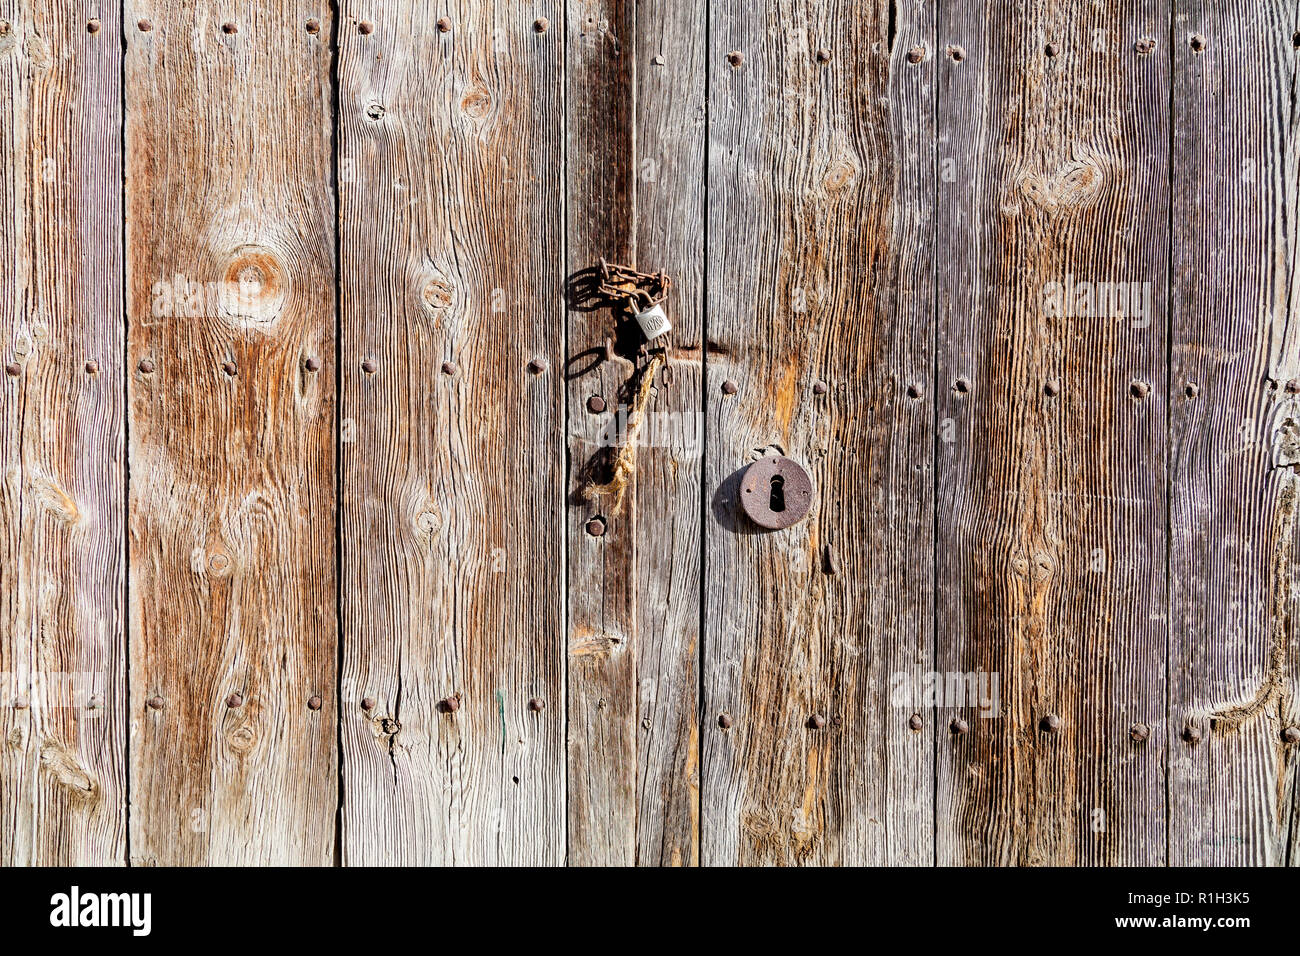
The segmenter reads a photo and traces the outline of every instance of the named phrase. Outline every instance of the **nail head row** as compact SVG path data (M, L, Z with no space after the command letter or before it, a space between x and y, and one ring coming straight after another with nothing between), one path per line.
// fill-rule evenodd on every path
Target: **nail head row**
M227 696L224 701L227 708L234 709L241 708L246 699L240 694L236 692ZM146 700L146 706L150 709L158 711L165 709L166 701L162 696L154 695ZM308 709L316 712L323 707L323 698L318 695L312 695L306 702Z
M156 367L152 359L141 359L137 366L138 371L144 374L154 373ZM235 362L228 360L221 363L221 369L227 376L234 377L238 375L238 367ZM319 370L320 366L319 360L313 357L307 357L303 363L304 369L309 372L315 372ZM96 374L99 370L98 363L91 360L85 363L85 371L89 374ZM363 362L362 368L369 372L374 372L374 365L370 362ZM16 376L17 371L9 373Z

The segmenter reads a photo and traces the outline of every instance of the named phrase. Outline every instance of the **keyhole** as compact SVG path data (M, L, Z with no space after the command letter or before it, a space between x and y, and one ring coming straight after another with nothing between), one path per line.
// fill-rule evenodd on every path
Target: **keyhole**
M769 505L771 512L778 513L785 511L785 503L783 487L784 481L780 475L775 475L771 478L770 489L770 498Z

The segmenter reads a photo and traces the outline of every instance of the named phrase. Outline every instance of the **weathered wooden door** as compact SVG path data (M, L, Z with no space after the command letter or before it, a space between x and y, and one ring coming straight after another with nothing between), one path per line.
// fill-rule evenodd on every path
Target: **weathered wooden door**
M1299 10L1266 0L1226 13L1198 3L613 0L514 2L132 0L85 10L49 0L0 0L0 365L0 863L138 865L1287 864L1297 859L1296 465L1300 463L1300 322L1294 314L1300 136L1293 108ZM670 334L644 343L618 310L577 301L574 286L604 260L670 276ZM809 514L781 531L758 528L739 504L748 466L786 457L812 479ZM637 447L621 496L599 489L628 434Z

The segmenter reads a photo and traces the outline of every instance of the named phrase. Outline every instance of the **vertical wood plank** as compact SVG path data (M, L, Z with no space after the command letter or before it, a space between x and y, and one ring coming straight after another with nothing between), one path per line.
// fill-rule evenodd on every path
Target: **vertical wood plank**
M1169 133L1169 10L1165 2L1031 4L1025 2L948 4L940 14L938 57L939 262L937 636L938 672L966 676L999 690L998 718L985 720L978 702L944 697L938 710L936 838L939 864L1030 865L1160 864L1164 862L1164 698L1166 615L1166 319ZM1073 283L1124 283L1145 313L1118 309L1098 290ZM1144 742L1129 736L1136 723L1150 729ZM951 731L953 718L967 722L966 734Z
M713 7L710 58L710 149L707 340L707 483L703 839L704 864L918 864L932 861L933 731L909 729L910 706L895 706L890 690L896 673L918 678L929 669L932 650L932 398L927 392L933 364L933 59L909 63L910 47L932 47L933 20L927 6L813 1ZM779 451L806 466L815 485L809 518L783 532L759 533L737 510L738 473L758 456Z
M564 861L564 810L561 483L562 274L563 30L534 25L539 16L557 25L562 12L550 4L347 2L339 20L343 612L343 860L345 864L555 864Z
M637 515L634 575L637 587L637 675L638 755L636 861L642 865L699 865L699 713L701 589L701 490L704 425L702 386L706 189L707 0L636 0L635 93L636 205L635 258L642 269L663 268L672 274L675 289L667 306L674 330L652 346L669 348L669 364L663 373L639 454L635 498Z
M132 862L139 864L329 864L332 860L337 796L335 518L334 258L329 10L324 5L290 0L259 4L132 0L126 4L126 221L129 343L131 717L132 723Z
M1300 827L1295 800L1297 746L1283 741L1285 728L1300 724L1297 696L1297 641L1294 633L1297 474L1300 457L1300 356L1295 219L1300 140L1295 109L1297 7L1293 2L1256 3L1246 14L1181 0L1175 4L1173 215L1174 250L1171 370L1171 588L1169 722L1169 862L1173 865L1277 865L1297 861L1289 842Z
M121 57L116 7L88 19L68 4L0 2L0 102L6 119L0 130L0 366L0 467L0 769L0 865L121 865L126 855L126 694L124 624L121 215Z
M568 377L567 396L569 487L566 527L567 536L568 766L568 861L573 865L633 865L636 855L637 769L637 591L636 563L640 510L634 506L635 487L628 491L621 514L615 515L601 502L587 502L579 492L599 450L599 436L612 428L607 422L594 420L585 403L591 395L602 395L611 411L627 400L624 385L634 369L633 361L621 354L608 310L567 312ZM600 258L628 264L635 258L636 156L634 142L636 33L634 0L570 0L567 5L566 104L566 275L594 267ZM587 533L589 519L602 524L603 535Z
M569 568L569 860L575 864L693 865L698 863L699 790L697 704L700 602L701 321L704 213L705 3L638 2L569 3L567 78L567 263L570 276L595 266L601 258L670 273L675 286L666 306L674 330L639 353L643 338L632 328L620 335L619 317L606 307L593 312L571 309L568 316ZM590 478L602 479L640 370L659 349L667 349L668 367L659 374L640 436L636 475L618 514L610 498L586 498L581 490ZM592 518L604 519L604 535L590 535L585 527ZM604 402L603 412L588 406L593 395Z

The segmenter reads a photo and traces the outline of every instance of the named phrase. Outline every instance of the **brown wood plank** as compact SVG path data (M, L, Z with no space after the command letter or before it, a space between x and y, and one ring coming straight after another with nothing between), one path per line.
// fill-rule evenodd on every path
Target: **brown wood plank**
M337 802L335 518L335 296L329 10L290 0L247 6L156 0L126 3L126 209L130 469L130 585L132 768L131 858L137 864L330 864ZM309 16L320 21L319 33L305 29Z
M562 288L563 34L560 10L509 4L428 5L412 0L387 4L344 2L339 22L343 611L343 863L348 864L556 864L564 859L564 714L562 641Z
M933 360L933 58L909 63L911 46L932 47L933 19L927 7L818 2L734 7L712 22L706 387L708 518L706 528L702 815L704 864L918 864L932 861L933 729L910 730L911 708L891 701L892 675L919 676L931 669L933 399L928 392ZM776 450L804 464L815 483L811 515L786 531L758 533L736 509L738 472L756 458Z
M126 690L124 624L121 215L121 61L117 8L106 9L92 22L64 3L0 3L0 100L5 118L0 130L0 322L0 467L0 732L0 865L121 865L126 857Z
M632 865L636 856L637 768L637 579L635 571L640 517L633 488L627 491L622 513L615 516L605 502L584 500L579 491L590 469L603 462L599 438L611 429L611 412L625 402L634 361L618 354L613 317L605 310L567 312L567 435L569 467L567 521L567 660L568 862L573 865ZM595 266L599 258L629 264L635 257L636 158L633 137L635 63L638 53L632 0L568 4L565 71L567 164L566 201L567 276ZM610 411L598 417L589 413L586 403L592 394L604 398ZM604 535L587 534L587 523L603 521Z
M938 709L936 843L939 864L1161 864L1164 860L1164 696L1166 617L1166 337L1169 128L1169 8L1163 1L1095 4L1081 1L1049 5L1016 2L948 4L940 14L937 51L939 195L937 601L937 670L989 680L999 691L998 716L949 696ZM1071 283L1150 283L1145 316L1081 315L1083 293ZM1135 723L1151 730L1143 743L1129 737ZM952 719L967 721L965 735L951 732Z
M1300 724L1297 684L1299 645L1294 633L1297 466L1300 461L1300 322L1296 298L1295 187L1300 175L1300 131L1295 110L1297 5L1291 1L1255 4L1250 16L1182 0L1175 4L1173 219L1174 250L1171 370L1171 584L1169 722L1169 862L1173 865L1274 865L1300 862L1292 845L1300 823L1295 797L1298 745L1284 743L1284 729ZM1180 736L1187 727L1202 737L1196 744Z
M673 276L674 290L667 306L674 330L652 344L671 350L639 454L635 500L638 513L634 579L637 585L638 784L637 863L643 865L699 865L699 742L701 494L704 419L702 403L702 336L706 163L707 0L636 0L636 32L636 260L644 269L663 268Z
M692 865L699 863L698 736L697 715L702 418L700 408L704 179L705 3L590 3L570 8L566 83L568 152L567 247L569 274L592 268L602 258L670 273L675 285L666 306L674 329L648 345L648 350L667 349L669 365L659 374L640 439L636 472L618 514L611 498L588 498L580 492L590 478L602 480L635 386L634 371L647 365L640 334L620 334L618 317L609 309L568 312L569 511L568 516L569 740L569 862L576 864ZM590 535L585 527L596 516L605 520L604 535ZM604 411L591 411L592 396L604 401Z

